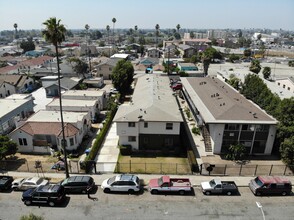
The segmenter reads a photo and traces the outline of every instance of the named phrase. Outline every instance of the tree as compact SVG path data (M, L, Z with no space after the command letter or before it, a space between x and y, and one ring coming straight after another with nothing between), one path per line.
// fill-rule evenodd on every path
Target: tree
M180 40L181 38L180 34L177 32L173 34L175 35L174 36L176 40Z
M280 149L281 157L284 163L288 165L292 165L291 167L293 171L294 165L294 136L291 137L287 138L281 143Z
M178 34L181 27L180 24L176 24L178 25L176 27Z
M110 26L108 25L107 24L106 29L108 36L108 45L109 43L109 38Z
M133 81L134 69L130 61L122 60L120 60L113 69L111 77L112 78L112 82L114 86L121 94L123 97L128 92Z
M17 23L14 23L14 26L13 26L15 30L15 39L18 39L19 35L18 37L18 29L17 31L18 26Z
M63 119L62 102L61 94L60 75L60 65L58 49L58 45L60 45L65 39L65 37L66 29L64 25L60 23L61 19L57 20L56 17L52 17L47 20L42 24L45 25L45 29L42 31L42 35L43 35L46 41L53 44L55 48L57 61L58 84L58 88L60 109L61 121L62 139L61 143L64 153L65 161L64 159L66 178L70 177L69 176L69 173L67 161L67 153L65 143L66 139L65 138L64 123Z
M113 45L115 43L114 36L114 29L116 21L116 18L114 18L112 19L113 25Z
M8 136L4 136L0 135L0 159L1 161L4 157L5 158L10 155L14 155L17 151L17 144L11 140L10 139Z
M159 28L160 28L159 24L156 24L155 28L156 30L156 34L155 32L156 36L156 50L157 48L158 42Z
M242 81L233 74L232 73L229 77L228 84L229 84L234 88L237 90L239 90L239 86L241 82Z
M294 67L294 60L290 60L288 63L289 68L290 67Z
M245 49L243 53L245 57L250 57L252 53L251 49Z
M232 146L231 144L228 150L229 151L226 156L226 159L232 160L234 161L243 160L246 155L246 147L244 145L240 144L233 144Z
M234 54L230 54L229 57L229 61L233 63L238 60L240 60L240 57L239 56Z
M25 215L21 216L20 220L43 220L45 219L41 216L34 215L33 213L28 214L30 215Z
M30 36L30 39L29 37L27 41L25 41L23 40L20 45L20 48L23 49L23 53L27 53L25 52L35 50L35 45L32 38Z
M192 30L190 33L190 37L191 39L195 38L194 32Z
M87 73L89 67L87 63L83 61L78 58L74 58L76 57L72 58L69 58L68 60L71 64L74 63L73 69L78 75L81 74L82 74L84 79L86 78L85 75L85 73Z
M270 77L271 73L271 68L269 67L264 67L263 72L262 71L264 78L264 79L268 79Z
M260 72L261 68L261 66L259 60L255 60L257 59L253 60L252 59L251 64L249 68L250 71L253 72L257 74Z
M90 38L93 40L98 40L98 39L102 38L102 33L100 31L96 30L94 31L90 34Z
M217 56L217 52L218 54L217 50L211 47L208 47L202 54L202 60L204 72L205 77L208 73L208 69L210 64L213 58L214 60Z

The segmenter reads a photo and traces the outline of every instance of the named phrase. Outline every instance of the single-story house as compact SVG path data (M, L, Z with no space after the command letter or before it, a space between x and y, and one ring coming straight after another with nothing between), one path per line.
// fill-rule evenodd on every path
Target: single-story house
M65 77L60 79L61 93L63 93L63 92L71 89L75 89L78 86L79 82L80 81L74 80L70 78ZM58 97L59 95L58 82L53 83L45 87L46 95L46 97Z

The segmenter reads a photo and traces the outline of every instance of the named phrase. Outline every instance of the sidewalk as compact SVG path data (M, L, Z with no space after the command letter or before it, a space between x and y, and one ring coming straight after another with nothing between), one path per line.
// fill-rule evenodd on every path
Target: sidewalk
M214 176L210 176L190 175L186 175L182 176L178 175L169 175L172 177L185 177L189 178L194 188L195 187L199 187L201 182L206 181L208 181L214 178L220 178L221 180L230 181L235 181L238 187L247 187L250 180L254 178L255 177L249 177L237 176L233 177L231 176L227 176L223 177L223 176L218 177ZM110 174L97 174L89 175L94 178L96 185L100 186L104 180L118 174L114 174L112 173ZM37 173L15 172L6 172L8 173L4 173L4 175L9 175L14 177L14 178L38 176L38 174ZM57 173L44 173L45 178L51 178L55 180L54 182L57 182L65 178L65 174ZM162 176L163 175L156 175L138 174L139 178L144 180L144 185L147 185L150 180L150 179L155 178ZM287 178L292 182L292 186L294 183L294 176L287 176ZM71 176L80 175L78 174L73 174L75 175L71 175ZM39 176L43 176L41 173ZM84 174L79 174L82 175L86 175Z

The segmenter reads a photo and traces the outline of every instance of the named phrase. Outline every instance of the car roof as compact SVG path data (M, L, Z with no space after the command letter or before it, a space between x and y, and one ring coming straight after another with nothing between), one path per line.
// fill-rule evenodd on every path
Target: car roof
M116 179L116 180L125 181L134 181L137 177L138 176L127 174L120 174L122 175L118 175Z
M67 182L87 182L93 177L87 176L71 176L73 177L69 177L67 180Z
M40 186L35 190L38 192L51 192L53 193L58 191L62 186L57 184L50 184L48 185Z
M259 179L265 184L280 183L286 183L290 184L291 183L290 180L284 177L276 176L258 176Z
M45 180L43 178L37 177L30 177L32 178L27 178L26 177L25 182L29 182L36 183L40 180L39 179Z

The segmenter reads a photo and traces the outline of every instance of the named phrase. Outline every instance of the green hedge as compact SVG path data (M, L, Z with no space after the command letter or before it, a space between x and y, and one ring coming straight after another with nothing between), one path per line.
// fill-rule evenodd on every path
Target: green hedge
M195 154L194 154L193 150L188 150L187 152L187 156L192 172L199 172L199 168L197 163Z

